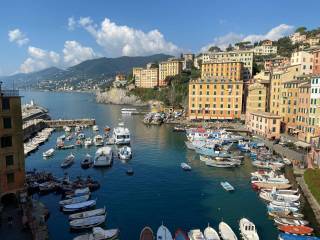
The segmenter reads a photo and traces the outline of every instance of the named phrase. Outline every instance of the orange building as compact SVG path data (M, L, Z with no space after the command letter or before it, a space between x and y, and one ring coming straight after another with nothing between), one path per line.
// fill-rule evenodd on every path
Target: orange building
M320 48L318 49L313 51L313 74L320 74Z
M202 79L211 78L225 78L237 81L243 80L243 74L242 76L243 70L243 64L244 63L240 62L230 61L232 62L206 62L201 65L201 77Z

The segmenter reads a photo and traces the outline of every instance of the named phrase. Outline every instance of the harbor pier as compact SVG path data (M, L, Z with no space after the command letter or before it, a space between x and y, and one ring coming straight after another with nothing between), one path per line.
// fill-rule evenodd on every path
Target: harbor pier
M34 120L26 121L23 125L23 139L25 142L28 138L29 139L35 134L39 132L43 129L47 127L46 123L41 119L36 119Z
M57 120L46 120L44 121L47 126L47 127L56 128L61 128L65 126L71 127L75 127L80 125L85 126L91 126L95 125L95 119L75 119L71 120L59 119Z

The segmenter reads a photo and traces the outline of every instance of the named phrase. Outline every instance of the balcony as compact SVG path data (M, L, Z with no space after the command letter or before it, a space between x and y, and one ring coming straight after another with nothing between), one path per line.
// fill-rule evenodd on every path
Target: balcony
M19 95L19 90L0 90L0 96L5 97L18 97Z

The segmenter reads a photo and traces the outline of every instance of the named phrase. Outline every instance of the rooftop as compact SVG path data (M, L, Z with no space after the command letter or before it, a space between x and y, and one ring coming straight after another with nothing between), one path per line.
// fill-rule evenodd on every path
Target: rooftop
M17 97L21 96L19 94L19 90L13 90L1 89L1 86L0 88L0 95L4 97Z
M270 118L277 118L281 119L282 118L278 115L274 114L270 112L254 111L255 112L250 112L250 114L263 117Z

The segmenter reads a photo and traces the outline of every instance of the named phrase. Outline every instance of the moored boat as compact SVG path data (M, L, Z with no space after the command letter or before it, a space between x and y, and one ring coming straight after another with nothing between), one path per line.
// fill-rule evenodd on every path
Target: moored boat
M188 236L187 235L182 229L178 229L175 233L175 235L174 239L177 240L189 240Z
M284 225L297 226L301 226L308 225L309 223L308 221L295 219L283 218L275 217L277 218L274 218L275 223L279 225Z
M219 227L219 231L221 236L223 240L238 240L238 239L233 231L229 225L224 222L220 222Z
M71 166L74 162L75 157L72 153L68 155L61 164L61 168L66 168Z
M204 236L206 240L220 240L220 238L218 234L213 228L209 226L209 223L207 227L204 231Z
M50 157L54 154L55 150L54 148L50 148L50 149L46 151L43 153L43 157L46 158Z
M132 152L131 147L127 146L124 146L120 148L118 152L118 155L121 160L127 160L131 158L132 156Z
M154 235L152 229L149 227L147 226L143 228L140 234L140 238L138 239L143 240L154 240Z
M320 240L320 238L319 237L311 236L303 236L290 234L284 233L280 233L278 237L279 237L279 240Z
M289 234L304 235L310 235L314 230L313 228L305 226L293 226L285 225L281 225L277 228L281 231Z
M223 188L227 191L234 191L235 189L234 188L229 182L225 181L226 182L222 182L220 183Z
M181 168L186 171L190 171L192 169L191 166L186 163L182 162L184 163L181 163Z
M69 222L71 228L76 229L82 229L95 227L100 225L104 223L106 219L106 215L97 215L99 216L95 216L79 219L73 220Z
M68 205L72 204L79 203L87 201L90 197L90 195L88 194L86 195L80 196L72 198L59 201L59 205L61 206Z
M86 154L85 159L84 158L81 162L81 167L85 169L91 167L93 163L93 162L92 158L90 154Z
M94 135L94 140L93 141L96 147L97 146L103 146L104 144L104 140L102 136L100 135L96 135L95 137Z
M259 240L259 237L255 226L252 222L245 218L242 218L240 221L239 225L240 229L240 233L243 239L246 240Z
M157 239L166 240L173 240L172 236L168 228L162 224L158 229L157 232Z
M203 234L200 229L192 229L194 230L190 230L188 233L188 236L190 240L205 240L205 238Z
M87 201L79 203L72 204L63 206L63 211L66 212L73 212L82 210L87 209L96 205L96 200L91 200Z
M106 146L107 147L102 147L97 150L95 155L94 164L93 162L94 167L106 167L111 166L112 162L112 150L111 148Z
M75 220L78 219L86 218L96 216L102 215L106 215L106 208L104 207L105 208L101 208L88 211L77 213L69 215L69 221Z
M119 235L119 230L117 229L109 229L105 230L100 227L93 227L92 232L93 233L87 234L89 233L75 237L73 240L110 240L117 239Z

